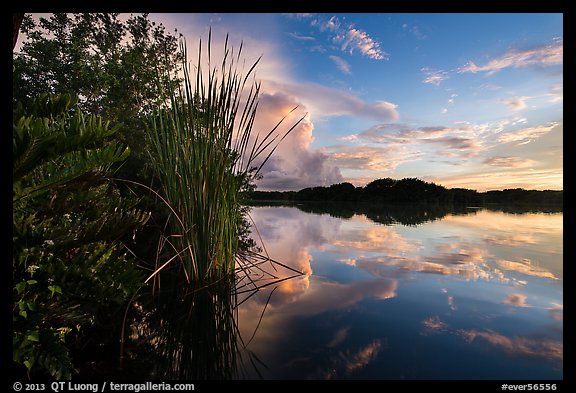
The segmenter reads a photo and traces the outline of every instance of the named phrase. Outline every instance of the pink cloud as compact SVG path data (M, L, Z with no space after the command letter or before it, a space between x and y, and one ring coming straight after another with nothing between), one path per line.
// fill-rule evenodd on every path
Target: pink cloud
M529 143L537 139L550 132L560 124L557 122L550 122L543 125L525 128L517 131L513 131L502 134L498 139L498 142L505 143L514 143L518 145L525 144Z
M305 117L279 145L269 160L263 167L261 171L263 178L256 183L262 189L289 190L296 190L310 186L327 185L342 182L343 178L339 169L328 162L329 156L321 150L312 149L311 145L314 139L313 134L314 126L309 117ZM299 105L298 109L289 116L278 133L282 134L300 118L306 113L306 109L295 97L282 93L274 94L261 94L260 101L253 130L265 133L273 128L278 121L295 107Z
M494 156L484 160L483 163L491 166L506 167L516 168L517 167L524 167L531 166L535 161L528 159L519 157L511 156Z
M478 66L474 62L470 61L463 67L459 69L458 73L464 73L468 72L473 73L484 72L490 75L507 68L523 68L533 66L550 66L563 64L563 40L560 38L555 38L551 44L521 51L515 50L510 50L502 56L492 60L482 66Z
M441 82L449 78L448 77L447 72L440 70L434 70L427 67L425 67L420 70L424 73L425 77L425 80L424 78L423 83L429 84L433 84L437 86L439 86Z
M519 294L510 294L506 299L501 302L504 304L508 304L517 307L527 307L529 306L525 304L527 298L525 295Z
M515 97L507 99L500 99L500 101L504 103L509 109L514 110L520 110L525 108L526 106L526 100L530 97L526 97L522 96L523 97Z

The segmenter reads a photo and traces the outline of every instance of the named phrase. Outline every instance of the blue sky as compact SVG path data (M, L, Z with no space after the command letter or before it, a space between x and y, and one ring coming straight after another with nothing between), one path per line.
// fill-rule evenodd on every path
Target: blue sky
M520 187L531 189L563 189L563 15L542 13L498 14L353 13L349 14L152 14L151 18L171 29L176 28L186 37L190 52L194 53L199 38L206 39L211 27L214 48L222 47L227 32L236 48L242 40L245 59L249 63L262 56L255 75L263 87L255 130L265 131L295 105L299 108L294 115L308 113L307 117L282 144L262 172L265 177L258 183L261 190L292 190L347 181L359 186L378 178L415 177L447 186L485 190Z

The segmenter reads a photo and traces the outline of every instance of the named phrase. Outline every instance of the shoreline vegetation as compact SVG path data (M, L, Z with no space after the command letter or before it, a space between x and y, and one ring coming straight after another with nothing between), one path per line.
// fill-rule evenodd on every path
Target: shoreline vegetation
M163 26L150 21L145 13L121 22L117 14L56 14L35 22L30 15L14 15L14 29L28 38L13 56L13 227L12 268L13 290L13 374L22 378L47 377L68 380L100 362L110 364L110 356L118 356L120 365L138 345L149 344L158 351L158 341L167 340L166 352L158 355L173 368L194 369L186 361L200 362L225 347L222 359L214 357L214 365L227 372L216 375L201 371L195 378L230 378L236 360L233 351L246 349L250 362L255 361L234 328L237 304L263 287L303 274L263 254L249 235L246 193L253 189L260 170L279 144L304 118L289 120L290 110L270 131L251 133L261 89L254 74L259 59L245 72L241 48L236 50L225 40L223 60L211 58L211 32L204 47L201 40L196 64L188 64L184 39L166 32ZM162 315L161 294L177 289L180 297L175 306L187 298L203 299L194 301L189 333L155 338L155 328L137 341L130 332L143 327L137 313L158 314L158 327L174 316L176 322L182 314ZM215 317L197 316L199 307L223 310L227 332ZM199 341L195 345L183 346L193 334ZM288 272L281 278L277 266ZM202 327L197 320L207 317Z
M487 206L492 205L522 206L530 205L553 206L556 210L563 207L563 190L528 190L520 188L487 191L483 192L462 188L449 188L415 178L406 178L399 180L388 178L374 180L363 187L356 187L350 183L340 183L325 187L321 186L305 188L298 191L251 191L248 196L252 203L267 201L284 202L348 202L402 205L410 204L427 205Z

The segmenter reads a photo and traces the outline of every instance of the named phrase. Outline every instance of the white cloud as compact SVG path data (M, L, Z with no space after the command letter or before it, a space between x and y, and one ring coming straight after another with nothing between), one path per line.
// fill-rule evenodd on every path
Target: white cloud
M345 74L351 74L351 69L350 64L343 59L337 56L332 55L328 57L336 63L337 67Z
M355 50L359 50L363 55L375 60L382 60L388 58L388 54L382 51L378 42L374 40L364 31L350 27L344 34L340 34L334 37L334 41L341 43L341 47L342 51L347 51L352 55Z
M336 16L332 16L328 21L325 17L320 17L313 19L310 25L317 28L322 32L328 32L332 41L340 46L341 51L346 52L352 55L356 51L367 57L376 60L381 60L388 59L388 54L380 48L380 43L372 38L367 32L357 28L352 24L348 24L344 25Z

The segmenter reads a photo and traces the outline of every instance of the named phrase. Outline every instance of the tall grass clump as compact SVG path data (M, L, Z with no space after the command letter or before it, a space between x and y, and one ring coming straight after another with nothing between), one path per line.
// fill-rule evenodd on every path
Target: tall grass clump
M243 191L254 181L260 170L277 146L300 121L281 134L277 131L286 116L264 135L252 135L252 129L257 109L260 84L255 81L254 71L260 59L253 63L244 75L239 69L242 44L236 53L225 41L223 58L219 67L212 67L210 50L211 40L209 35L206 57L202 51L202 41L198 51L198 61L192 73L188 65L185 41L180 42L183 53L183 81L178 93L167 95L165 105L158 107L150 118L148 130L150 161L161 184L159 193L170 211L168 230L163 246L171 249L171 256L158 264L157 272L170 263L180 262L189 283L233 275L241 243L241 232L245 230L243 200ZM205 56L207 61L207 70L201 66Z

